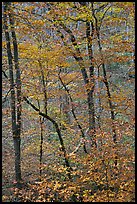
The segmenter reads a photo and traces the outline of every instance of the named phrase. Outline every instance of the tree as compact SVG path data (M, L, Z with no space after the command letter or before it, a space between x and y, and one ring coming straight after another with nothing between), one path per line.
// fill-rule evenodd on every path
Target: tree
M129 2L19 2L14 2L10 8L15 20L14 24L9 20L8 27L5 31L15 30L18 43L18 49L21 74L22 104L22 114L20 118L22 122L22 175L25 180L29 181L29 185L21 189L11 188L12 197L4 197L3 200L23 202L62 202L66 201L75 202L123 202L127 201L130 202L134 200L134 155L134 78L129 78L128 74L134 67L134 3ZM12 65L12 74L15 65L13 61L17 62L17 58L10 60L10 53L14 53L14 49L15 45L10 44L9 61L9 65ZM16 114L17 91L16 84L11 84L14 89L14 111ZM7 56L4 57L3 64L3 77L8 82L7 78L6 63ZM4 103L3 110L5 117L3 123L8 129L10 124L4 124L5 120L9 118L7 112L6 103ZM3 102L7 100L9 92L8 85L3 86L4 92ZM4 40L3 45L3 51L8 50ZM14 34L9 31L9 37L14 38ZM9 173L5 167L3 172ZM8 159L8 153L3 153ZM7 128L2 131L7 133ZM6 160L2 159L5 166ZM4 174L4 182L7 176ZM12 162L10 161L10 165L12 168ZM8 135L6 140L9 141Z
M7 52L9 68L10 89L11 95L11 105L12 125L12 131L14 143L15 155L15 171L17 184L20 183L21 179L21 169L20 150L20 146L21 140L20 136L21 130L21 85L20 72L18 58L18 49L16 35L14 28L14 18L11 12L10 5L11 7L11 3L9 2L3 3L4 5L4 28L6 41L7 47ZM17 93L15 93L14 73L13 64L13 60L11 46L11 42L9 32L9 24L10 22L13 45L14 55L13 53L16 73L16 81ZM8 24L8 19L7 15L9 15L9 22ZM17 102L16 100L17 97Z
M70 169L71 169L67 156L66 151L63 140L61 133L61 132L58 125L56 121L47 115L47 114L40 112L40 110L35 106L25 97L23 97L26 102L30 105L31 105L31 106L35 111L39 112L39 116L40 115L52 122L55 127L57 133L59 138L61 147L61 152L62 150L65 161L66 166L68 169L68 174L69 178L71 178L70 175Z

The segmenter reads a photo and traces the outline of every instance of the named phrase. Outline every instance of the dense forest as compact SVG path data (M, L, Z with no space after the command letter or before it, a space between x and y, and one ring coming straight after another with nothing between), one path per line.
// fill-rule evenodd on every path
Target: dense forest
M2 202L135 202L135 2L2 2Z

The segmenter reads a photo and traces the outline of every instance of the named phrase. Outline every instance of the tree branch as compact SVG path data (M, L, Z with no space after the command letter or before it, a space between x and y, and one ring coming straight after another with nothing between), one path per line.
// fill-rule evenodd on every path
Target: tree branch
M57 133L60 141L61 147L61 149L64 155L65 163L68 168L68 173L70 173L70 169L71 170L73 169L71 168L67 157L66 150L64 144L63 138L62 137L61 132L57 123L57 122L45 113L41 112L39 108L38 108L33 104L29 101L27 97L23 96L23 98L27 103L28 104L36 111L40 114L39 115L43 116L43 117L52 122L55 127ZM69 179L70 178L70 174L67 175L69 175Z
M6 101L7 97L11 90L11 87L6 94L2 102L3 105Z
M59 74L59 79L61 83L68 95L70 99L71 103L71 111L76 122L78 127L79 127L79 128L81 132L82 138L85 139L84 131L83 130L78 120L74 111L73 102L72 98L70 94L69 90L66 86L62 80L60 76L61 69L60 69L59 73L58 76ZM86 152L87 154L86 146L85 145L85 141L83 144L85 154Z
M101 27L101 25L105 16L105 15L110 8L112 6L110 5L105 11L100 21L100 23L99 30Z
M85 142L84 138L81 138L79 144L78 145L73 152L68 155L71 156L77 152L83 143L84 146Z
M9 79L8 78L8 76L4 70L2 70L3 75L4 73L5 78Z

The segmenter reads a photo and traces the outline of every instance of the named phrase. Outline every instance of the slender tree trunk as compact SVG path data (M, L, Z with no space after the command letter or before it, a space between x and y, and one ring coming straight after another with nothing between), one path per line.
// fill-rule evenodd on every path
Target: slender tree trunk
M71 105L71 111L76 122L78 127L79 127L79 130L80 128L82 138L85 140L85 136L83 129L80 124L75 113L73 105L73 101L68 88L66 86L62 80L60 76L60 71L59 74L59 79L64 88L68 95L70 99ZM85 141L83 143L83 148L85 153L88 153L86 147Z
M16 96L17 94L16 110L17 114L16 129L16 137L14 137L14 141L15 157L16 164L15 164L17 172L18 172L18 180L20 180L21 176L21 148L20 150L21 140L20 136L21 132L21 108L22 110L21 103L21 77L19 65L18 54L18 46L17 42L16 35L14 27L14 18L10 11L9 14L9 18L11 27L11 31L13 44L14 55L14 59L16 74L16 83L17 91Z
M80 49L78 47L76 39L71 30L68 28L62 23L61 24L61 25L66 32L70 35L70 39L74 47L76 52L72 54L74 55L73 56L78 63L80 67L82 76L83 76L84 84L87 85L88 88L90 84L91 86L93 87L86 89L87 93L88 112L89 118L89 129L91 133L91 140L93 144L95 144L94 140L95 130L95 124L94 109L93 92L94 88L93 75L94 68L92 63L91 67L89 68L90 72L90 76L89 78L84 64L84 61L81 55ZM58 30L59 33L61 38L63 41L65 46L67 46L67 44L65 43L63 34ZM92 85L91 85L90 80L91 78L92 80ZM91 57L90 60L92 61Z
M42 166L43 152L43 121L40 115L40 133L41 131L40 138L40 178L42 175Z
M117 139L117 138L115 126L114 121L115 123L115 116L113 107L111 95L109 87L109 85L106 72L105 65L103 58L102 49L100 38L99 28L98 25L98 21L96 17L95 12L93 6L93 2L92 4L92 13L95 20L95 25L96 29L97 39L98 44L101 57L102 63L102 67L104 79L104 83L106 87L108 99L110 109L112 122L112 131L113 137L113 141L116 145ZM115 162L115 166L117 166L117 159L118 159L116 155L115 159L114 164Z
M97 92L95 93L96 97L96 103L95 101L96 105L96 112L97 124L96 124L99 129L101 129L101 117L102 107L101 103L100 90L101 86L100 88L100 81L99 80L100 76L100 72L99 67L101 66L97 66L96 73L95 73L97 80L96 79L96 84L95 84Z
M102 58L102 66L104 78L104 83L106 87L107 93L109 104L111 114L112 124L113 139L114 143L116 143L116 132L114 123L115 117L114 111L113 108L112 100L110 91L109 84L107 78L107 76L104 61L103 63L102 49L100 41L99 32L98 34L98 42L99 48Z
M95 134L95 119L94 102L93 96L94 88L94 73L93 56L92 43L92 39L94 32L94 27L93 22L91 22L87 20L86 23L86 34L88 50L88 55L90 64L89 71L90 75L89 79L91 86L90 90L88 92L88 98L89 114L89 131L92 131L92 135L94 138ZM83 6L88 6L88 2L78 2ZM92 31L91 29L92 26Z
M108 83L106 71L104 62L103 58L102 49L100 38L99 28L98 26L98 22L94 12L93 3L92 4L92 10L95 21L96 32L97 36L97 40L98 44L101 57L102 62L102 66L104 79L104 83L106 87L108 99L111 113L112 124L113 140L115 144L116 142L116 132L114 122L115 118L114 109L113 111L113 106L112 102L111 95L109 87L109 83Z
M101 129L101 119L102 107L100 93L100 84L99 77L100 79L100 74L99 65L97 69L97 75L96 73L97 79L96 84L97 94L96 92L97 100L96 98L97 102L96 114L97 122L97 126L100 133ZM103 143L102 142L102 138L99 138L97 144L98 142L98 149L101 151L102 150L101 147Z
M39 158L40 165L39 169L40 173L40 180L41 182L42 170L42 166L43 152L43 128L44 116L43 119L40 115L39 117L40 127L40 160ZM40 104L38 99L37 100L39 109L40 111Z
M16 180L18 184L21 180L21 170L20 151L20 146L21 138L20 140L21 122L21 88L20 71L18 61L18 50L16 36L14 29L14 21L13 17L10 12L10 8L11 4L10 2L4 2L4 25L5 35L7 46L7 52L9 68L10 87L11 91L11 105L12 125L12 131L14 144L15 158L15 168ZM11 31L13 43L14 56L14 60L16 72L16 76L17 96L17 105L16 102L16 96L14 82L14 78L13 63L12 59L13 59L11 50L10 37L8 30L8 23L7 19L8 19L7 15L7 11L9 15L9 20L12 31ZM17 114L17 118L16 116Z
M69 179L70 177L71 179L70 170L72 170L72 169L69 162L66 151L66 148L65 148L63 139L61 133L58 123L56 121L46 114L42 112L34 105L26 98L28 97L23 97L23 98L33 109L39 113L39 115L43 116L43 117L52 122L55 128L58 135L61 147L61 150L63 153L64 158L66 167L67 167Z
M43 88L44 102L44 108L46 116L47 114L47 103L48 105L47 101L48 103L47 99L48 101L47 96L47 90L46 86L47 80L45 80L43 69L42 64L40 60L38 60L40 68L41 74L41 80ZM41 180L42 173L42 169L41 165L42 167L43 152L43 132L44 130L43 131L44 116L43 119L40 115L40 178ZM40 104L38 99L38 105L40 111Z
M94 100L93 95L95 82L94 79L94 72L93 57L92 40L94 32L94 26L92 22L91 24L88 20L86 23L86 33L88 49L88 55L90 63L89 71L90 75L90 80L91 86L90 90L88 94L89 113L89 125L90 123L89 127L89 131L91 131L92 135L92 136L93 141L92 139L93 145L94 143L96 147L97 146L95 138L95 115L94 104ZM92 27L92 32L91 29L91 25Z
M47 94L46 81L44 75L42 64L40 61L41 60L38 61L39 63L41 73L41 77L42 81L41 79L43 87L44 100L44 104L45 114L47 114L47 107L48 103Z

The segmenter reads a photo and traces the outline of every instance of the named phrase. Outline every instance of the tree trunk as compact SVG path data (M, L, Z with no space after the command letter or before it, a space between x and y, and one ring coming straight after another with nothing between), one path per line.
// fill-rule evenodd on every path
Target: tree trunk
M111 95L109 87L109 83L108 83L106 71L104 62L103 58L102 49L100 38L99 28L98 24L98 20L97 20L93 6L93 2L92 4L92 13L95 20L95 24L97 36L97 40L98 44L101 57L102 62L102 66L104 79L104 83L106 87L107 93L109 104L111 114L112 124L112 129L113 139L114 145L117 141L117 138L115 126L114 121L115 123L115 116L113 107ZM117 159L118 159L116 155L115 158L115 162L114 160L115 166L117 166Z
M21 155L20 153L21 151L20 150L21 138L16 136L12 139L14 139L14 144L15 158L15 166L16 178L17 184L20 183L21 179L22 181L21 174L21 163L20 159Z
M94 108L93 93L94 87L93 76L94 68L92 62L92 58L90 55L91 65L89 69L90 73L90 77L89 78L84 64L84 61L81 55L80 49L78 47L76 39L71 30L68 28L62 23L61 22L61 27L70 35L70 39L74 47L76 52L72 54L74 55L73 56L78 63L81 70L81 73L83 77L84 83L88 87L89 87L89 83L92 87L90 89L88 88L86 89L87 93L88 112L89 118L89 128L91 135L91 141L95 144L94 140L95 130L95 125ZM59 34L60 32L60 37L61 37L65 45L67 46L65 42L64 41L64 37L62 33L58 30ZM92 78L92 83L90 83L90 78L91 80Z
M18 63L18 50L16 36L14 29L14 23L13 16L11 16L10 9L11 2L4 2L4 25L5 35L7 46L7 52L9 68L10 87L11 93L11 106L12 126L12 131L14 144L15 158L15 169L16 179L17 183L20 183L21 179L21 171L20 152L20 145L21 141L20 137L21 123L21 88L20 71ZM11 26L12 32L11 30L13 42L14 55L14 59L16 72L16 76L17 96L17 105L16 102L16 97L14 81L13 61L11 60L13 59L12 54L10 40L10 36L8 30L8 23L7 19L8 19L7 15L7 11L9 15L9 21ZM17 113L17 118L16 116Z
M24 96L23 98L34 110L38 112L40 116L42 116L53 123L54 126L58 135L61 147L61 150L63 153L64 158L65 162L68 172L69 179L70 178L71 178L70 174L70 170L72 170L72 167L71 169L70 164L67 156L66 149L64 145L64 143L61 133L59 126L56 121L46 114L42 112L34 105Z
M47 107L48 103L47 92L47 80L45 80L44 72L43 69L42 64L40 60L38 60L41 74L41 80L40 78L43 87L43 91L44 99L43 98L44 106L45 113L47 116ZM41 117L40 115L40 179L41 181L42 171L42 167L43 151L43 134L44 128L43 130L44 117ZM38 103L39 111L40 109L40 104L38 99L37 98Z
M114 122L115 118L114 109L113 111L113 106L112 102L111 95L109 87L109 83L108 83L106 71L104 61L103 63L102 49L100 41L100 37L98 32L97 37L98 35L98 43L100 52L102 59L102 66L104 78L104 82L107 90L107 93L109 104L111 114L112 124L113 139L114 143L116 143L116 132Z
M99 31L98 22L97 18L96 18L93 6L93 2L92 5L92 13L95 20L95 24L97 36L97 40L98 44L101 57L102 62L102 66L104 79L105 87L106 85L108 99L111 113L112 124L112 128L113 138L114 143L116 143L116 132L114 122L115 118L114 109L113 111L113 106L112 102L111 95L109 87L109 83L108 83L106 71L105 66L103 59L102 48L100 40L100 35Z
M88 94L88 98L89 112L89 131L91 132L92 136L92 143L96 145L95 134L95 118L94 101L93 95L95 83L94 78L94 73L93 56L92 43L92 39L94 32L94 28L93 23L90 23L88 20L86 23L86 33L88 49L88 55L90 63L89 71L90 75L90 80L91 86L90 90ZM92 24L92 32L91 30L91 26Z
M60 76L60 71L59 73L59 79L61 83L68 95L71 103L71 111L76 122L79 129L80 129L81 133L81 135L84 141L83 144L83 148L85 153L88 153L86 148L85 139L85 135L83 129L78 120L74 110L72 97L71 96L69 90L62 80Z
M40 179L41 181L42 171L42 166L43 152L43 120L41 116L40 117Z

